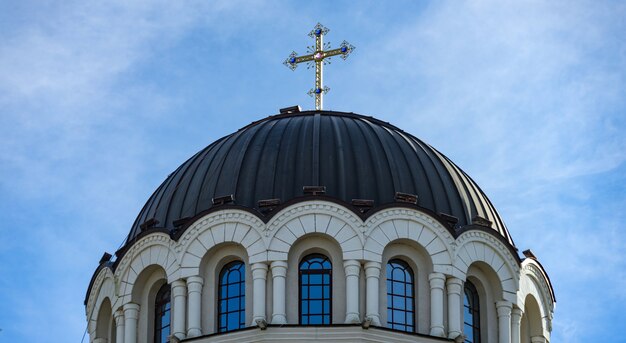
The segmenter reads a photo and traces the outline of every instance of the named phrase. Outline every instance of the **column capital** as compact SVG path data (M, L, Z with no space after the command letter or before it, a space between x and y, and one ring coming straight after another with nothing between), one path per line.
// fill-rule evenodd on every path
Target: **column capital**
M541 336L534 336L532 337L531 338L531 343L546 343L547 341L545 337Z
M461 279L454 277L448 277L446 281L447 293L450 294L462 294L463 282Z
M128 318L136 319L138 318L138 314L140 307L140 305L135 303L128 303L123 305L123 309L125 317Z
M267 276L267 272L269 268L267 264L263 263L255 263L251 265L252 277L254 279L261 279L265 280Z
M442 289L443 291L445 280L445 275L441 273L435 273L437 272L429 274L429 280L431 289Z
M287 269L289 264L285 261L272 261L270 265L271 272L273 277L286 277Z
M123 320L124 312L122 308L119 308L119 309L113 312L113 316L115 320L116 323L118 323L120 319L123 324Z
M186 280L188 287L192 285L193 284L198 284L203 285L204 280L203 277L199 276L188 276Z
M184 279L180 279L173 281L171 284L172 296L175 297L182 296L186 295L187 291L186 287L186 283Z
M351 276L359 276L361 267L361 263L359 261L355 260L345 260L344 262L344 266L346 277Z
M498 317L505 316L510 316L512 311L512 304L511 302L502 300L503 301L497 301L496 303L497 313Z
M367 261L364 266L365 270L365 274L367 278L373 277L378 278L380 277L380 271L382 267L381 263L372 261Z
M511 311L511 318L518 322L520 321L522 316L523 316L523 310L517 307L513 307Z

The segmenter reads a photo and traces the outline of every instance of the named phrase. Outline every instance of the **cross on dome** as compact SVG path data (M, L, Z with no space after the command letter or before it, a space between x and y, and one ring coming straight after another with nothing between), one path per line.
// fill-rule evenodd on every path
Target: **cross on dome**
M323 94L325 94L331 89L323 84L323 65L330 64L330 57L338 55L345 60L348 56L355 48L345 40L341 43L340 47L335 49L330 49L330 43L323 43L323 37L330 31L319 22L309 34L310 37L315 39L315 45L307 47L308 54L300 57L294 50L283 63L292 70L296 69L298 64L307 62L307 70L315 64L315 87L308 92L309 95L315 97L315 110L322 110L323 104Z

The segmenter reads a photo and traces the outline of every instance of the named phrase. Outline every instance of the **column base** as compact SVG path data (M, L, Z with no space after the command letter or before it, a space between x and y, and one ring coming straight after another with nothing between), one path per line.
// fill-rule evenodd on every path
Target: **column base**
M361 321L358 313L347 313L345 321L346 325L347 324L361 323Z
M451 331L450 333L449 331L448 338L453 339L454 339L461 335L462 333L458 331Z
M201 330L197 328L189 328L187 332L187 337L189 338L201 336L202 334Z
M367 314L366 317L367 318L371 319L371 324L377 326L381 326L381 323L380 318L378 314Z
M274 314L272 317L272 319L271 324L275 324L282 325L287 324L286 316L283 314Z
M430 331L430 335L432 336L441 337L445 337L444 327L432 327Z

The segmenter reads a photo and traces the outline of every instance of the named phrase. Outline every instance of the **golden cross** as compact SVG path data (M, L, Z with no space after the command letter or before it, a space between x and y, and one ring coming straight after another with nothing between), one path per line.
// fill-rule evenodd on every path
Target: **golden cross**
M315 64L315 87L308 92L309 95L315 97L315 110L322 110L323 104L323 94L325 94L331 89L323 84L322 67L326 64L330 64L330 57L338 55L345 60L348 56L355 48L345 40L341 43L340 47L335 49L330 49L330 43L323 44L323 37L330 31L319 22L309 34L310 37L315 39L315 46L308 46L309 55L299 56L294 50L283 63L285 65L294 71L299 63L307 62L307 70Z

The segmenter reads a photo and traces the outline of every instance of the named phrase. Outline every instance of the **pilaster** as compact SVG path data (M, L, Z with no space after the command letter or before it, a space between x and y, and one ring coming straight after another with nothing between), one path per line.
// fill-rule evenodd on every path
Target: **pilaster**
M203 278L199 276L191 276L187 278L187 297L188 303L187 310L188 308L187 321L188 319L187 328L187 336L188 338L200 336L202 334L201 325L201 302L202 292Z
M285 261L272 261L270 267L271 269L273 289L273 305L272 324L287 324L286 313L286 278L288 263Z
M497 301L496 305L498 320L499 343L511 343L511 319L512 303L507 301Z
M253 312L252 325L256 325L256 320L266 320L266 299L265 295L266 289L266 281L268 268L267 264L263 263L254 263L251 267L253 282Z
M133 303L126 303L123 307L125 323L124 328L124 343L137 343L137 328L139 313L140 305Z
M361 266L360 262L356 260L344 260L344 266L346 281L346 314L345 323L361 323L359 312L359 277Z
M440 273L431 273L429 277L431 300L431 326L430 335L441 337L445 337L443 321L444 310L443 297L444 286L446 278L444 274Z
M379 310L379 283L381 268L381 263L372 261L365 263L366 289L366 319L369 318L372 324L379 326L381 325Z

